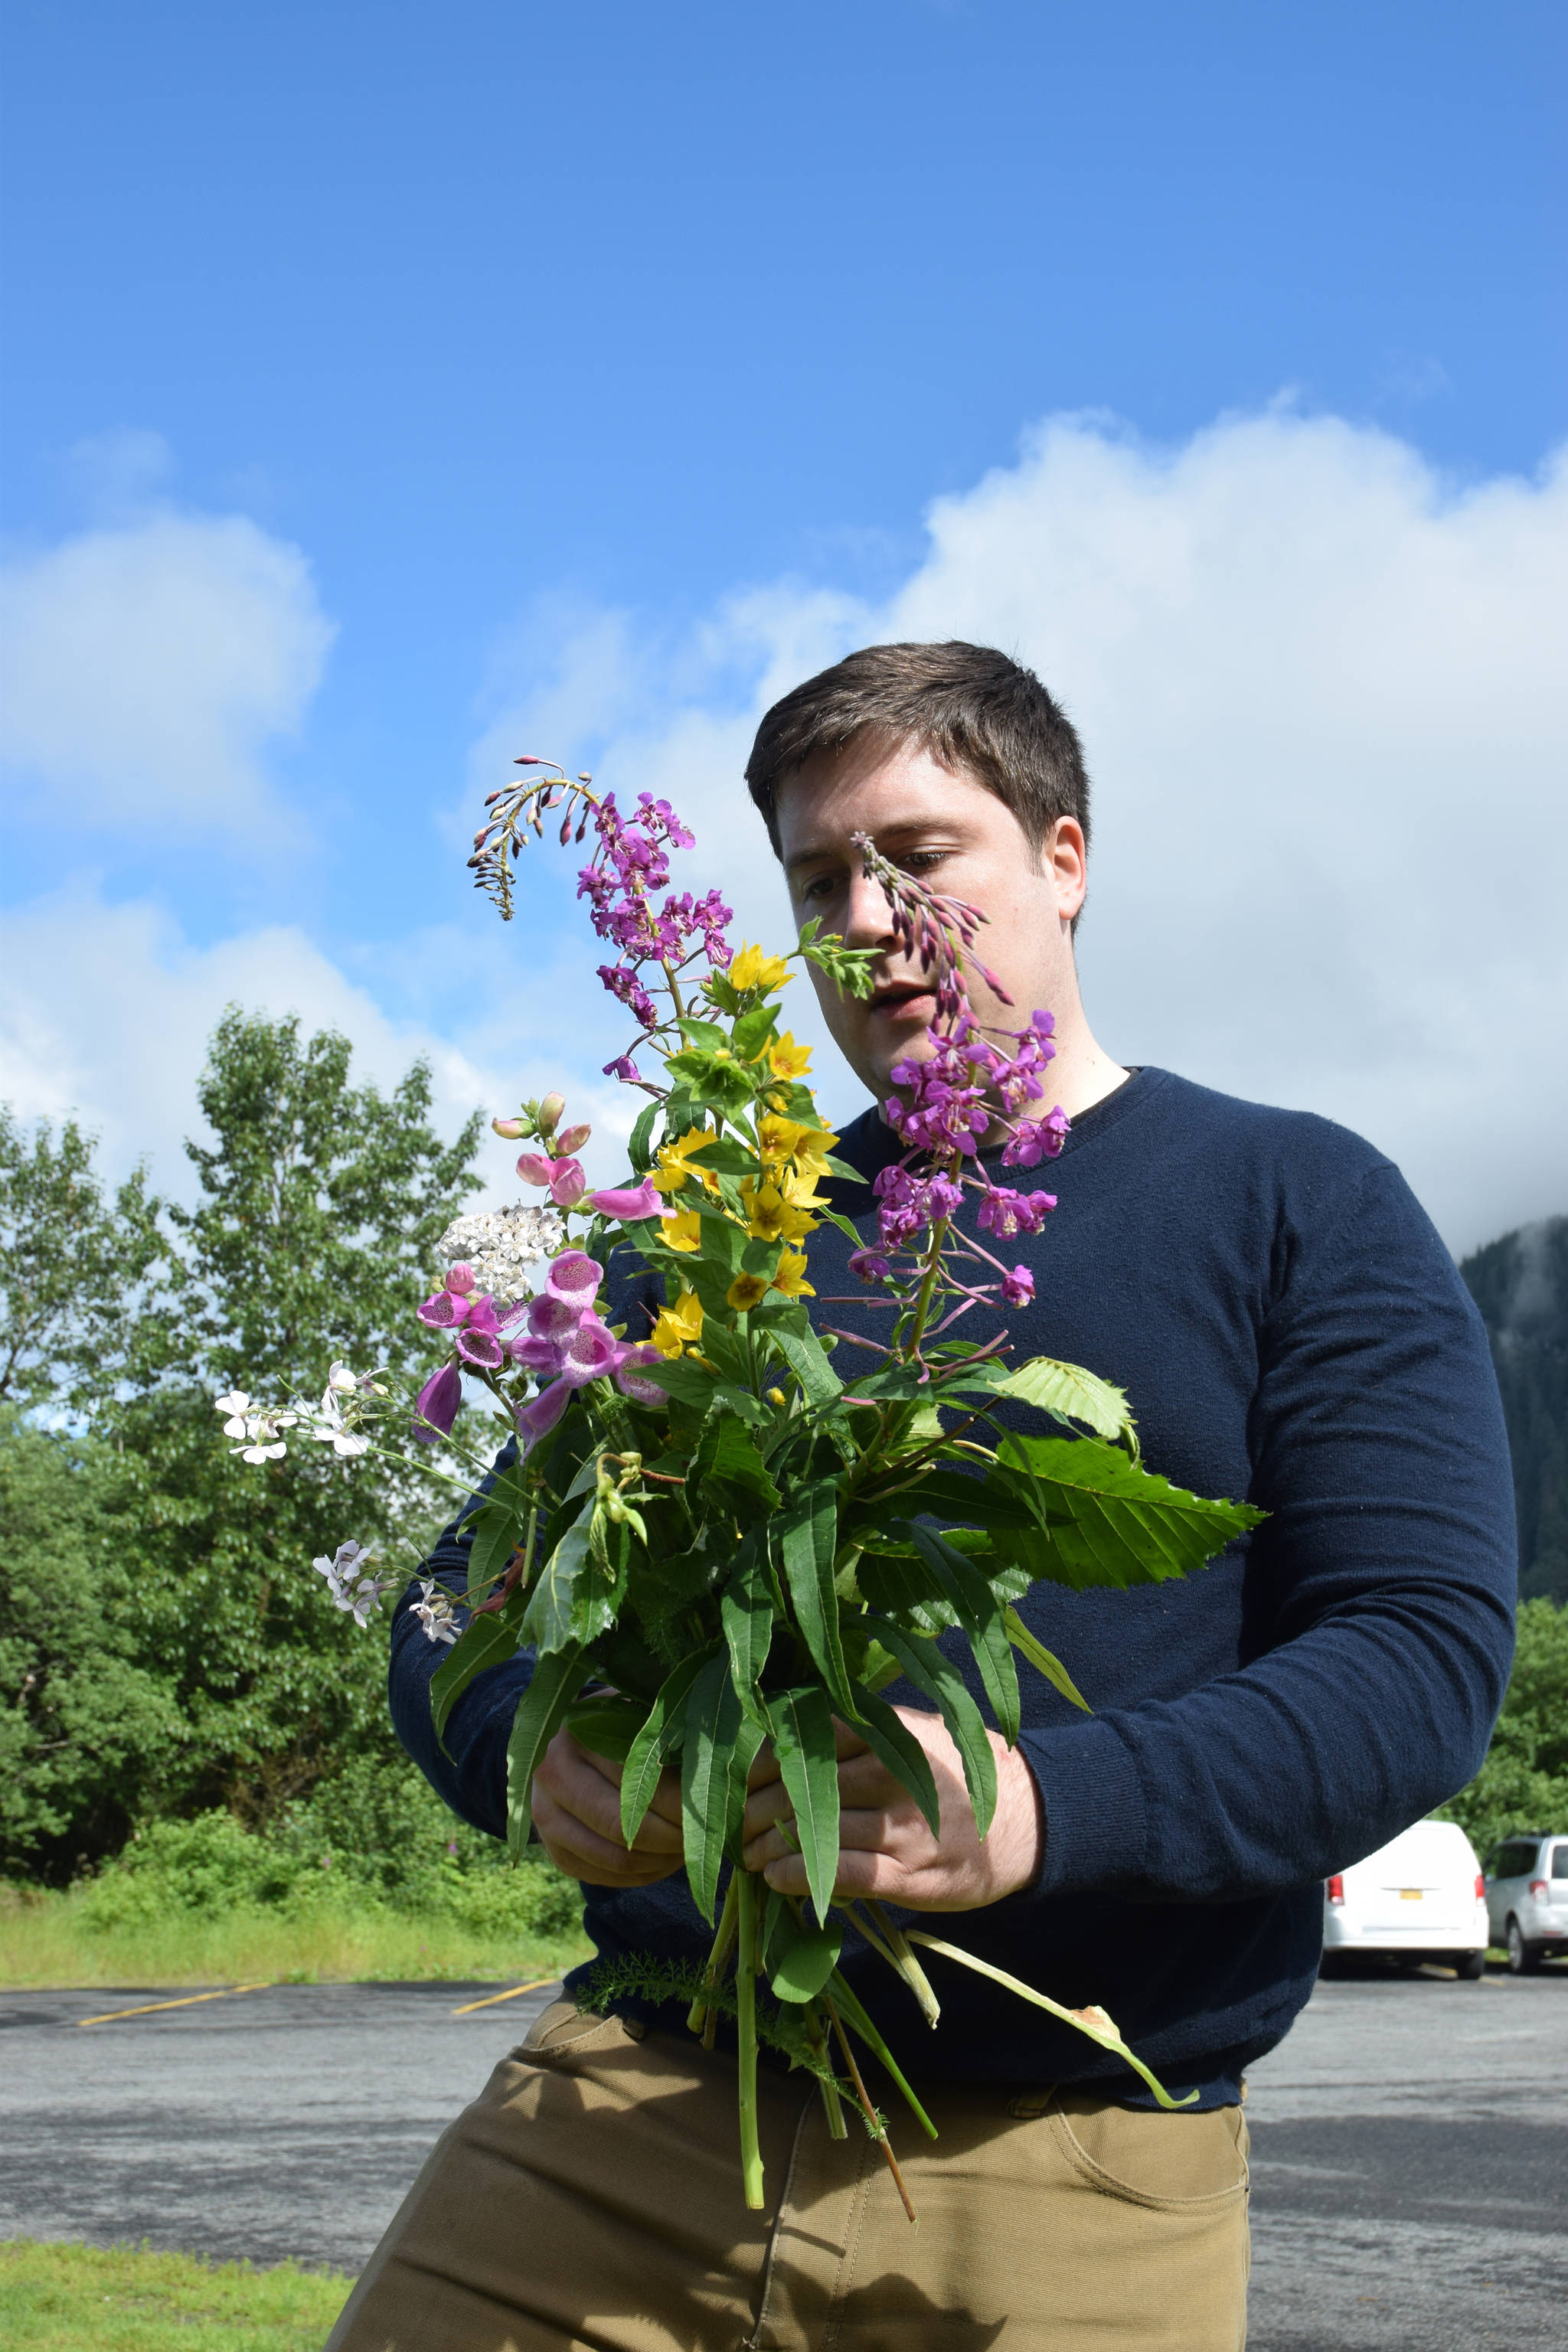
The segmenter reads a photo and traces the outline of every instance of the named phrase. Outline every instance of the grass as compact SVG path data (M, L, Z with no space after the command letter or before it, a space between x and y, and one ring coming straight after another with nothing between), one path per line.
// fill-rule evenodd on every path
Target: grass
M344 2275L308 2271L291 2263L260 2271L243 2262L209 2264L189 2255L119 2248L103 2250L74 2242L0 2242L0 2338L11 2352L167 2352L176 2344L182 2352L316 2352L343 2305L352 2280Z
M0 1902L0 1984L14 1989L210 1985L225 1981L313 1982L433 1979L513 1981L556 1976L591 1955L582 1936L552 1937L500 1927L475 1927L445 1913L410 1914L372 1903L314 1903L300 1912L271 1906L241 1906L217 1915L173 1912L159 1919L96 1921L79 1891Z

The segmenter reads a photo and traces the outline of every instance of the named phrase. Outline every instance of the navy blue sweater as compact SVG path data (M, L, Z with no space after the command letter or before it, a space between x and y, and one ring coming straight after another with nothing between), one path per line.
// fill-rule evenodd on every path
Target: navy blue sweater
M1025 1668L1022 1746L1043 1794L1047 1832L1037 1882L1000 1904L939 1922L947 1937L1072 2006L1099 2002L1171 2088L1199 2087L1204 2105L1236 2098L1241 2068L1278 2042L1310 1994L1321 1948L1322 1877L1374 1849L1463 1785L1478 1769L1507 1683L1516 1579L1515 1527L1504 1426L1482 1325L1447 1254L1394 1165L1358 1138L1318 1118L1245 1104L1146 1067L1078 1120L1060 1162L1037 1171L1060 1202L1040 1235L1008 1246L1036 1272L1036 1303L1007 1318L1016 1362L1038 1352L1085 1365L1129 1391L1149 1466L1197 1493L1251 1500L1270 1515L1256 1531L1184 1581L1081 1594L1042 1581L1018 1605L1037 1637L1061 1656L1096 1713L1086 1718ZM1131 2103L1144 2095L1110 2054L972 1973L932 1962L944 2015L932 2035L889 1970L860 1948L849 1960L857 1987L905 2065L923 2077L1018 2084L1093 2080ZM452 1715L443 1756L430 1730L427 1682L439 1659L403 1607L395 1628L391 1705L403 1742L454 1811L486 1832L502 1832L506 1738L526 1659L479 1676ZM599 1949L702 1957L709 1937L679 1876L639 1893L587 1889L586 1927ZM837 1147L868 1181L836 1187L835 1202L871 1230L869 1179L898 1150L873 1111ZM812 1237L811 1273L819 1295L856 1292L844 1238L827 1225ZM816 1307L817 1321L876 1334L887 1322L857 1303ZM448 1530L431 1565L456 1584L465 1551ZM922 1704L910 1686L892 1685L894 1703Z

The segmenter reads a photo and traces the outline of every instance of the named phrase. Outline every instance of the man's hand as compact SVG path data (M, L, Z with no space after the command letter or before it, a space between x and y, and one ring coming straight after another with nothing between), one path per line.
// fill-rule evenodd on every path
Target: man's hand
M620 1825L621 1766L583 1747L567 1727L562 1727L549 1746L532 1783L531 1806L533 1822L549 1857L563 1872L586 1885L627 1889L649 1885L674 1874L682 1864L680 1783L674 1771L662 1772L652 1803L631 1851L625 1846Z
M942 1832L935 1839L913 1799L852 1728L837 1723L841 1814L837 1892L851 1897L868 1895L900 1906L930 1911L964 1910L994 1903L1028 1885L1038 1871L1045 1840L1044 1810L1034 1777L1022 1756L991 1733L999 1784L995 1814L985 1840L979 1838L958 1752L938 1715L900 1707L900 1717L924 1748L936 1782ZM763 1750L753 1771L745 1816L745 1863L781 1892L804 1897L808 1892L805 1865L793 1835L793 1809L769 1749Z

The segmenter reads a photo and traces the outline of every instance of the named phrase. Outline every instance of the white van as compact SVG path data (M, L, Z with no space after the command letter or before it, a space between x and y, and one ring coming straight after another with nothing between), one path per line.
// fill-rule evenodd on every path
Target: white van
M1476 1981L1484 1974L1486 1949L1491 1939L1485 1887L1477 1855L1461 1828L1456 1823L1423 1820L1385 1846L1325 1882L1324 1958L1343 1954L1394 1956L1415 1963L1428 1959L1455 1967L1461 1977Z

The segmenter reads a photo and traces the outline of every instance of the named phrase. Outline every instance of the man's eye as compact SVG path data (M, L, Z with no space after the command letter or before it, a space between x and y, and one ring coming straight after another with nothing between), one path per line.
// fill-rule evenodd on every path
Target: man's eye
M914 873L922 873L932 869L942 864L949 853L935 849L910 851L897 861L903 869Z
M799 894L803 900L824 898L831 894L834 887L834 877L829 875L819 875L809 879L801 886Z

